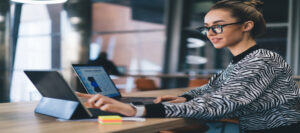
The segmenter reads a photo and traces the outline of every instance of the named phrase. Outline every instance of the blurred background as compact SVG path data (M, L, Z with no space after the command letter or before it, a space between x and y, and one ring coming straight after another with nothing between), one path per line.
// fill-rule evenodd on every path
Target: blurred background
M37 100L41 97L33 85L23 72L25 70L54 70L59 71L74 90L84 91L72 69L71 64L85 64L98 58L100 52L106 52L108 59L114 63L121 74L111 77L121 92L127 92L174 88L193 87L193 80L200 79L199 85L206 82L209 77L224 68L230 63L232 56L227 49L216 50L206 38L197 32L195 28L203 25L203 18L209 9L217 0L68 0L63 3L48 4L34 2L38 0L0 0L0 102L12 102ZM275 51L284 57L293 69L293 75L299 75L300 71L299 61L300 15L300 0L260 0L264 2L262 9L267 23L267 33L256 40L261 47Z

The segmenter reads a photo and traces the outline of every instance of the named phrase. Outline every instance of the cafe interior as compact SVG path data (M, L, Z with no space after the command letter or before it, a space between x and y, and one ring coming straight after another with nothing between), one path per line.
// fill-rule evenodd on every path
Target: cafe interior
M43 97L23 71L36 71L43 70L59 72L73 91L85 92L85 89L72 68L72 64L88 64L98 59L102 53L106 53L106 58L114 64L118 74L109 73L110 78L121 93L128 93L187 88L193 88L204 85L209 81L210 77L225 68L231 61L233 56L228 49L215 49L207 37L199 33L196 28L204 25L204 17L212 5L220 0L56 0L0 0L0 103L13 103L38 101ZM278 53L291 65L295 82L300 83L300 56L300 2L296 0L260 0L264 2L262 9L267 28L266 34L257 38L257 43L263 48L269 49ZM224 125L213 127L217 130L221 129ZM231 126L237 130L239 127Z

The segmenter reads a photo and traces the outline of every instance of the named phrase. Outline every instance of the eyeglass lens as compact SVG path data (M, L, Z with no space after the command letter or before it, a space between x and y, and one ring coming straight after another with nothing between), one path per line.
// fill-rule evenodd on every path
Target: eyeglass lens
M217 26L213 26L212 29L214 32L215 33L219 34L222 33L222 26L220 25L215 25Z
M220 25L213 25L215 26L207 27L203 27L199 29L200 33L204 35L207 35L207 33L211 28L213 32L217 34L223 33L222 32L222 26Z

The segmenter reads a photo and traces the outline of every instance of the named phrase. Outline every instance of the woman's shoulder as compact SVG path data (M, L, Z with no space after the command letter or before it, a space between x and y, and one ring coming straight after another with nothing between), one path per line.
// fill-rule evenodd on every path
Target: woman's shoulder
M245 59L241 62L241 66L239 67L245 67L249 66L250 67L254 66L259 67L259 66L263 67L270 66L268 67L279 68L283 68L285 69L290 68L288 64L282 56L276 52L275 52L271 50L261 48L259 49L254 51L244 58Z
M254 51L247 56L246 55L246 59L250 60L248 59L259 61L276 62L283 62L281 63L285 62L282 56L276 52L274 51L262 48L259 49Z

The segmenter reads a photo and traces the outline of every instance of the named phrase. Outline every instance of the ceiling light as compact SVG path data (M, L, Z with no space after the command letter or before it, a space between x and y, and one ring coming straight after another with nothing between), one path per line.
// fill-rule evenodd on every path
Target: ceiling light
M204 64L208 62L207 58L199 56L193 55L189 55L185 58L187 58L187 63L190 64L196 64L194 65Z
M71 23L74 24L79 24L81 22L81 18L79 17L71 17L70 20Z
M68 0L12 0L10 1L18 3L31 4L55 4L64 3Z
M187 47L190 48L199 48L205 46L205 42L202 40L195 38L189 38L187 39L188 43Z
M4 16L2 15L0 15L0 23L4 22L5 20Z

